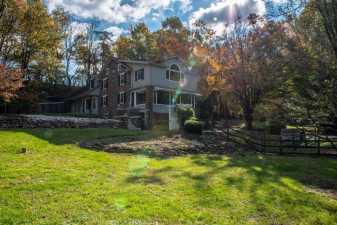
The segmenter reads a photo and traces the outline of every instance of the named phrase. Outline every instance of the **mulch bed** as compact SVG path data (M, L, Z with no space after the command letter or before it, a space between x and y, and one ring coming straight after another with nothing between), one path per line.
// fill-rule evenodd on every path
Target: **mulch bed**
M229 153L234 151L234 146L222 140L217 140L216 138L208 136L188 136L180 134L171 137L163 136L149 139L145 139L141 137L124 137L121 139L107 139L90 141L81 143L81 147L92 149L99 151L103 151L115 153L132 153L145 154L151 156L157 156L161 157L170 156L175 156L191 154L200 154L207 153L218 154Z

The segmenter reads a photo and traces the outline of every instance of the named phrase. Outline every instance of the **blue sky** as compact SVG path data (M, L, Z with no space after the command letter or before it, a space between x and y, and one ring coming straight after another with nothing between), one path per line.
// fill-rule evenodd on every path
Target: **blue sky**
M226 24L230 24L234 18L239 14L243 17L247 17L250 13L265 14L267 10L263 0L44 0L50 12L57 7L62 7L72 15L77 25L91 21L96 21L100 29L110 31L117 37L122 34L127 34L130 25L140 22L145 22L152 31L159 29L162 21L169 16L178 16L187 27L192 27L194 22L200 19L204 21L220 35L224 30ZM274 0L276 4L283 0Z

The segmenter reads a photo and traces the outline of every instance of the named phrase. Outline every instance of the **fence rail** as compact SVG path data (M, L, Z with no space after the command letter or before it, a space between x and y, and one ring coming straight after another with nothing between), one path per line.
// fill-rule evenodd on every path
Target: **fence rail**
M337 137L333 136L326 136L313 133L307 133L303 135L301 139L285 139L280 135L268 135L264 132L260 132L250 133L237 129L230 128L226 128L221 130L220 134L229 142L241 145L245 145L250 147L257 151L269 153L292 154L307 154L330 155L337 155Z

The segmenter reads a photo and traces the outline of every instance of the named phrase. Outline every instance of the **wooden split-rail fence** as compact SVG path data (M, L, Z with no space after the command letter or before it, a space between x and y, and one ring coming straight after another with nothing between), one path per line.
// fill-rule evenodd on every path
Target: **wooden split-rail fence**
M248 131L239 129L229 128L221 129L210 132L216 135L220 135L228 142L236 144L250 148L256 151L268 153L293 154L300 154L323 155L332 155L337 156L337 136L321 135L317 133L302 133L299 131L290 131L285 130L279 135L270 135L263 131Z

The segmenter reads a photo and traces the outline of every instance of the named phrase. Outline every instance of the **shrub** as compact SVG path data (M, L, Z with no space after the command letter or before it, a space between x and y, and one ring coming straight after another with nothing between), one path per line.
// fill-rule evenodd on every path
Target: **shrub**
M203 123L200 121L199 121L194 117L190 119L185 121L184 126L185 130L190 133L197 134L201 134L203 129Z
M199 119L201 119L203 121L209 121L210 117L211 119L212 110L211 110L213 106L208 98L204 99L200 99L197 103L196 108L196 113Z
M181 127L184 126L186 120L188 120L193 117L194 117L195 113L194 114L194 109L191 107L178 107L177 110L177 114L179 121Z

